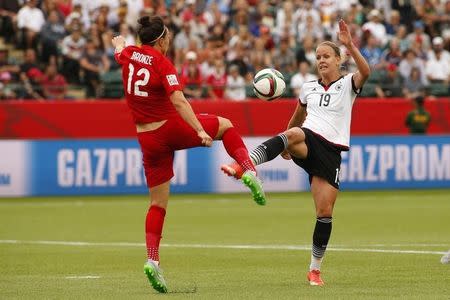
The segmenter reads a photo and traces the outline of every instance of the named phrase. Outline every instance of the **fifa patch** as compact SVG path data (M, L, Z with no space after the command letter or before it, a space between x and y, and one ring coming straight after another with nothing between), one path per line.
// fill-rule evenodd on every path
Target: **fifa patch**
M170 86L177 85L179 85L176 75L172 74L171 75L167 75L166 77L168 82Z

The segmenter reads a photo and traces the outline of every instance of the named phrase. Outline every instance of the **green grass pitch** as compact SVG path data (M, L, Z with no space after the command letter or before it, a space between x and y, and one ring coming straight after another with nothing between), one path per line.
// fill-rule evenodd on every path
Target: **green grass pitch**
M315 219L313 205L310 193L269 193L266 207L255 205L248 194L218 195L173 195L169 203L162 243L161 256L169 293L165 295L157 294L149 285L142 271L145 260L144 233L144 221L148 203L147 196L66 197L0 199L0 299L445 299L450 299L450 265L440 264L440 256L450 248L450 190L419 190L413 191L357 192L341 192L336 203L331 241L322 268L325 287L310 287L306 281L306 272L309 265L311 237Z

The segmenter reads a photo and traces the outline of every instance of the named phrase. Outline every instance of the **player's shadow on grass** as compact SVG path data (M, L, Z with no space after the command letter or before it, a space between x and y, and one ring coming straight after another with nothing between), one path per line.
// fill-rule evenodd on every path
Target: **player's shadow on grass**
M167 293L170 294L193 294L197 293L197 286L193 286L195 287L176 288L170 289L169 288Z

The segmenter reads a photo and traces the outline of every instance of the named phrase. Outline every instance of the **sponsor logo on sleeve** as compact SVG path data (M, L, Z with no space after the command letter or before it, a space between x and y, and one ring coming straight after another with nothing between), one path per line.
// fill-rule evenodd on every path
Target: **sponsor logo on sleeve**
M170 86L177 85L179 85L176 75L172 74L171 75L167 75L166 77L168 82Z

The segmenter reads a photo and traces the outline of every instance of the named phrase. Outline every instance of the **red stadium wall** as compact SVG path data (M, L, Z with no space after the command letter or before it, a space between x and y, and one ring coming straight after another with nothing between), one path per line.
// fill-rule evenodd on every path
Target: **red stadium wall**
M4 102L0 104L0 138L7 139L89 138L111 138L134 137L135 133L126 104L122 101L106 101L60 102ZM191 101L195 111L216 114L231 119L243 136L267 136L272 135L284 129L296 104L295 100L282 100L271 102L263 102L258 100L241 103L233 102ZM359 135L408 134L407 130L404 125L405 116L413 107L410 101L402 99L365 99L361 98L356 101L353 111L352 134ZM430 134L450 133L450 99L428 100L425 107L431 113L432 121L429 130Z

